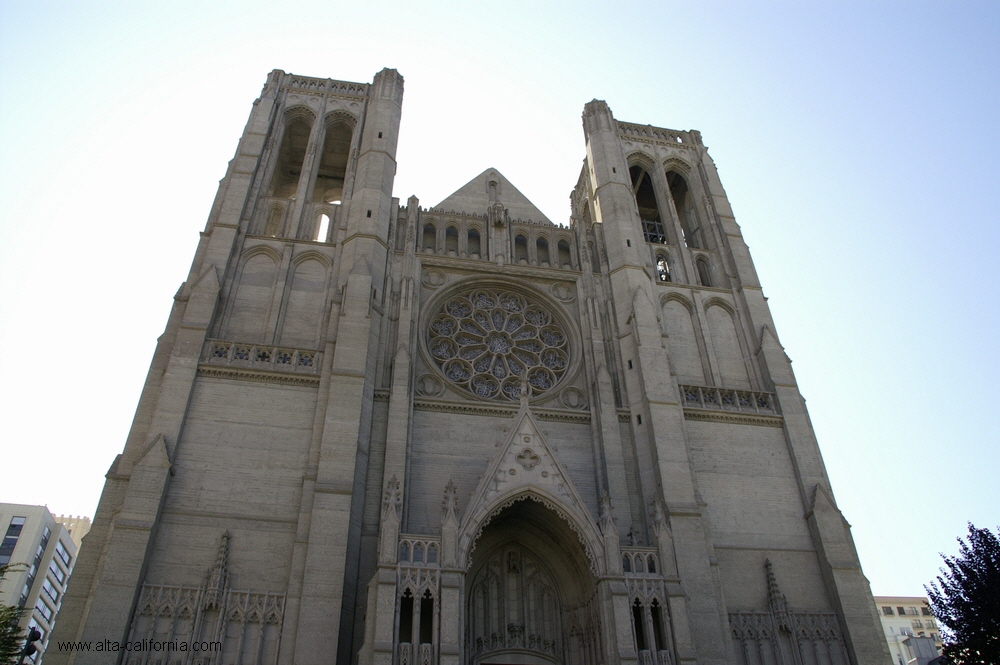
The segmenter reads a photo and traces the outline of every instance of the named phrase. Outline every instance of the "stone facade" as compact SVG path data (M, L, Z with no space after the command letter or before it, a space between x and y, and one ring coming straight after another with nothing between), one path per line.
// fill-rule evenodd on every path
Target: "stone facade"
M889 656L847 524L836 505L809 420L729 203L699 133L618 122L604 102L594 100L583 109L586 161L572 196L570 225L553 224L498 171L489 168L435 207L391 197L404 81L395 70L382 70L369 85L272 73L254 107L158 346L124 451L114 462L60 622L58 639L217 641L221 652L123 652L123 663L445 665L887 663ZM50 654L51 663L106 663L99 653Z

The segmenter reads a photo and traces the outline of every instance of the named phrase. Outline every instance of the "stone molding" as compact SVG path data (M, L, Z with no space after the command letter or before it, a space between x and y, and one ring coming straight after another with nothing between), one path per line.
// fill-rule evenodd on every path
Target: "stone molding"
M481 404L446 402L435 400L415 399L413 403L414 410L430 411L494 417L504 417L511 418L517 414L518 410L514 405L510 407ZM572 410L542 409L533 408L532 413L540 420L575 423L589 423L591 419L590 413ZM628 415L624 418L628 421Z
M198 366L198 377L204 377L254 382L309 387L318 387L320 380L319 376L288 375L261 371L202 365Z
M755 415L709 411L689 408L684 408L684 416L686 420L758 426L773 427L779 428L783 426L783 418L779 416Z

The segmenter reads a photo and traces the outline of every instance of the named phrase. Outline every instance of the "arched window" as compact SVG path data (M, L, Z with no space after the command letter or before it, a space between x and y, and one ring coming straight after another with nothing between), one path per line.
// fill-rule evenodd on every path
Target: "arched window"
M476 258L481 254L481 244L479 231L473 228L468 231L468 254L474 258Z
M569 243L564 240L560 240L557 245L558 253L559 266L565 268L571 268L571 259Z
M656 267L658 280L664 282L670 282L672 281L669 268L669 264L666 256L662 254L656 254Z
M280 230L282 214L282 209L276 205L270 210L264 231L264 235L272 237L276 237Z
M622 564L623 566L623 571L627 573L632 571L631 562L631 557L627 554L623 556Z
M654 599L651 605L651 616L656 650L661 651L667 648L664 636L662 616L662 611L658 600Z
M526 263L528 258L527 247L527 240L522 234L515 237L515 261L518 262L524 261Z
M315 176L312 198L313 203L340 203L343 193L344 180L353 132L352 128L345 122L337 121L327 127L323 145L323 149Z
M407 223L406 219L400 219L397 225L395 247L397 250L401 250L405 249L405 241L407 229Z
M655 560L653 555L648 555L647 560L647 569L649 573L656 573L656 567Z
M633 624L637 647L640 652L648 648L646 644L645 624L643 608L639 600L635 599L632 608L633 620Z
M679 219L686 246L693 248L704 248L703 238L687 183L684 177L675 171L671 170L666 174L672 200Z
M434 544L429 544L427 551L427 563L437 563L438 559L437 554L437 546Z
M550 262L548 241L544 238L538 238L536 244L536 252L537 262L540 264L544 263L548 264Z
M413 563L422 563L424 550L422 544L418 543L414 545L413 552Z
M273 197L292 199L296 198L297 186L308 144L311 127L304 117L295 117L287 122L278 155L278 160L271 181L269 195Z
M453 226L449 226L446 228L445 239L445 250L449 253L454 252L457 256L458 248L458 234L457 229Z
M433 642L433 623L434 601L429 590L426 590L421 599L420 610L420 619L419 644L429 644Z
M640 166L631 166L630 172L633 194L635 198L646 242L665 244L666 238L651 178L647 172Z
M701 286L712 287L712 283L710 269L708 263L704 257L699 257L696 262L697 270Z
M409 561L409 547L408 543L404 541L400 546L400 561L407 562Z
M423 234L423 250L432 252L436 250L436 227L432 224L429 223L424 225Z
M313 239L320 242L327 242L327 239L329 231L330 219L329 215L325 213L321 213L318 217L317 222L317 229L315 237Z
M635 558L635 573L643 573L644 571L643 559L641 555Z
M591 256L592 270L594 272L601 272L601 267L599 253L595 243L590 242L588 245Z
M408 588L403 595L400 602L399 630L398 637L399 644L410 644L412 639L414 599L411 592Z

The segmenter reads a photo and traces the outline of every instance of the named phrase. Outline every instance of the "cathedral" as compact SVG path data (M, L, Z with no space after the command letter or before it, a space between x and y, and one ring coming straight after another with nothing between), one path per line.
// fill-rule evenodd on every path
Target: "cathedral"
M837 507L809 418L740 230L700 133L618 121L604 100L583 107L585 155L566 224L550 221L497 169L488 168L434 206L392 196L404 78L387 68L366 84L272 72L252 110L154 354L124 451L114 460L50 644L70 639L114 646L115 653L48 651L45 665L860 665L889 663L889 654L846 520Z

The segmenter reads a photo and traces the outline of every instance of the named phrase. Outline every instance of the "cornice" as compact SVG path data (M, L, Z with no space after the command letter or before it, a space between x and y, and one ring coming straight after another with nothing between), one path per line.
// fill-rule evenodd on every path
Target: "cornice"
M580 276L582 271L572 268L568 269L556 267L526 266L506 263L502 266L498 266L496 262L485 259L477 259L457 257L451 257L435 254L425 254L418 252L417 256L420 260L423 267L441 267L459 270L474 270L478 272L506 276L518 276L551 279L558 275L563 276L572 282ZM396 251L401 254L401 249Z
M414 410L442 412L493 417L513 418L519 410L516 406L497 406L485 404L445 402L436 400L420 399L414 399L413 404ZM576 423L589 423L591 419L590 412L552 409L540 409L532 408L531 413L540 420Z
M225 367L201 364L198 368L198 376L203 377L287 385L310 387L319 386L320 376L311 376L277 373L241 368Z
M779 416L746 414L704 410L700 409L684 408L684 415L686 420L757 426L774 427L779 428L783 426L783 418Z

